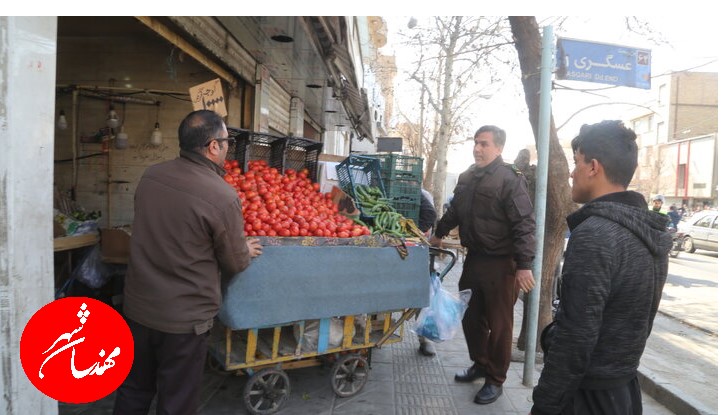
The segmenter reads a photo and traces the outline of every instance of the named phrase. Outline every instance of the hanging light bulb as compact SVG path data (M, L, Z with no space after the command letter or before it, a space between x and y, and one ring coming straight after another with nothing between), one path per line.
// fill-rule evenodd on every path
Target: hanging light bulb
M61 130L63 130L67 129L68 125L66 117L64 110L60 110L59 116L57 122L57 128Z
M156 117L156 122L153 130L150 137L150 144L157 147L161 145L163 140L162 132L160 129L159 119L159 115L160 101L155 102L157 106Z
M108 115L106 121L106 125L110 128L117 128L120 124L120 122L117 114L113 106L111 105L110 104Z
M116 135L115 140L115 148L118 149L124 149L128 147L128 134L124 132L124 126L120 126L120 132Z
M160 146L162 143L163 138L159 123L155 122L155 127L151 134L150 141L151 145L156 146Z

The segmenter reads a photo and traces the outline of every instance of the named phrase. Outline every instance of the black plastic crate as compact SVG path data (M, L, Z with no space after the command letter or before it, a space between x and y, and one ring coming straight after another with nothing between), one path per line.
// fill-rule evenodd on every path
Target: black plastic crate
M390 154L375 154L371 156L379 159L380 165L381 176L384 181L403 180L414 180L421 183L423 176L423 158L419 157L402 155L389 153Z
M228 141L229 147L226 159L231 160L237 160L242 167L243 172L247 172L248 162L255 160L263 160L267 162L269 166L278 169L279 172L283 173L283 167L286 138L270 134L254 132L247 130L232 128L228 128L229 137L236 139Z
M372 157L351 155L336 166L340 187L343 191L353 197L361 211L361 219L371 219L373 216L364 211L360 204L356 189L357 185L366 185L379 187L383 195L386 195L385 189L380 177L380 171L379 160Z
M402 214L405 218L413 220L418 225L420 210L420 196L415 197L411 196L399 196L397 197L391 197L391 205L395 208L398 213Z
M362 184L372 186L380 187L383 194L385 195L385 189L380 177L379 165L379 161L375 158L364 156L350 155L335 167L337 172L341 189L350 195L356 198L355 186Z
M317 182L318 170L318 162L319 156L322 151L323 143L305 138L293 137L287 137L286 142L286 147L284 152L283 169L291 168L298 171L306 167L309 172L309 176L313 182Z

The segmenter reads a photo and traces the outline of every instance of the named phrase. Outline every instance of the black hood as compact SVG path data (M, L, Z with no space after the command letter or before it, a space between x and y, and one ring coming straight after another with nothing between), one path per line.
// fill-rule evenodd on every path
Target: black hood
M628 229L643 242L654 256L660 256L667 255L672 245L672 236L667 229L668 218L648 209L644 197L636 192L627 191L609 194L589 202L577 211L568 216L567 221L571 231L586 219L592 216L599 216L615 222Z

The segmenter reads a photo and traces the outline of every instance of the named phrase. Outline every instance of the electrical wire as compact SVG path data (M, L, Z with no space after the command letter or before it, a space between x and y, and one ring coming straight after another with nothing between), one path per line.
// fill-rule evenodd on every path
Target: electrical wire
M101 152L99 153L94 153L86 155L68 159L54 160L54 163L58 163L71 162L71 161L83 159L88 158L99 156L103 156L107 155L107 153Z
M134 97L133 95L143 94L152 95L163 97L168 97L187 102L191 102L189 93L185 92L177 91L158 90L134 88L109 87L97 86L74 85L56 85L56 93L71 93L76 90L85 96L93 98L105 99L122 102L123 101L151 105L156 105L157 100L145 99Z

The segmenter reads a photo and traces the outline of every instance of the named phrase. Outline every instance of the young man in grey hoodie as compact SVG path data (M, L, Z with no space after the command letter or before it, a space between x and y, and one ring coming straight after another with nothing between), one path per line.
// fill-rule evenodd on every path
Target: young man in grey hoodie
M665 218L648 209L646 201L639 193L626 190L637 166L636 134L618 121L604 121L593 125L582 127L579 134L572 142L575 166L571 175L573 202L585 204L566 219L571 232L563 268L560 304L553 327L542 339L546 359L538 385L534 388L532 414L642 414L641 398L637 369L658 308L668 270L668 252L671 246L671 236L667 231Z

